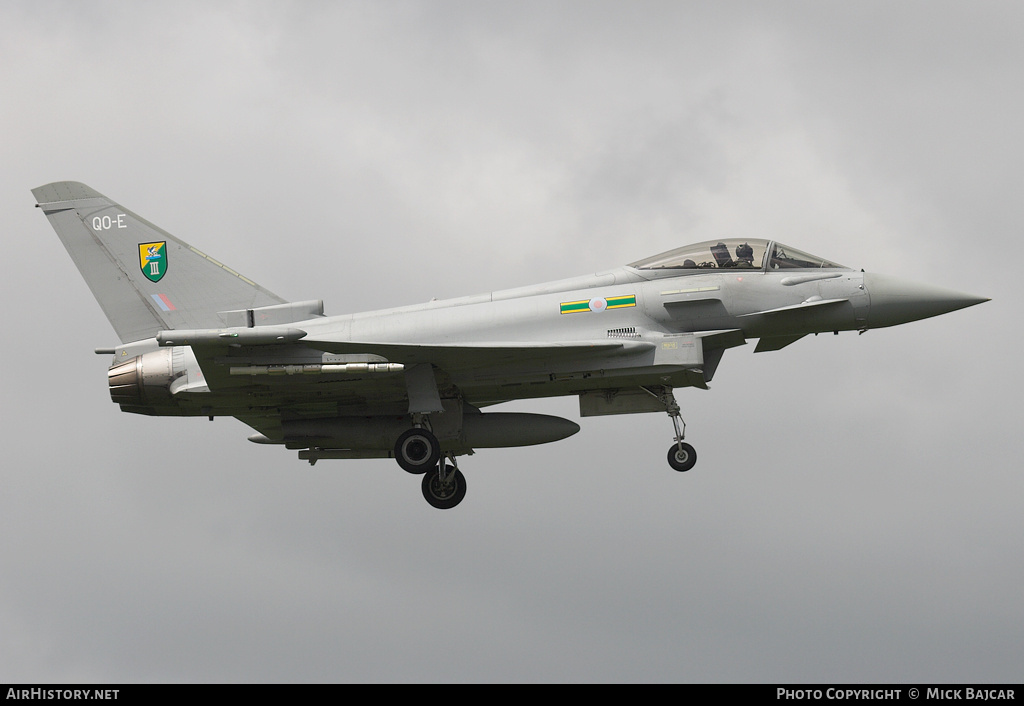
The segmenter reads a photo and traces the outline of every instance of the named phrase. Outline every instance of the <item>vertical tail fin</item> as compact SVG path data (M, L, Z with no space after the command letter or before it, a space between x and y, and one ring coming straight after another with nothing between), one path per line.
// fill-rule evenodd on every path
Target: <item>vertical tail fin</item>
M197 329L223 327L224 322L217 312L248 309L285 303L281 298L83 184L75 182L55 182L32 190L37 202L57 233L122 342L129 342L154 336L157 331L182 328Z

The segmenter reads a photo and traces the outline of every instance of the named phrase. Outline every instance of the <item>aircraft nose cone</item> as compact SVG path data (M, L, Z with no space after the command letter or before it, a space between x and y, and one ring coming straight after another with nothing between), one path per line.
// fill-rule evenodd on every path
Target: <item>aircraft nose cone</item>
M989 299L929 285L924 285L884 275L865 273L864 282L869 296L870 306L868 314L868 327L875 328L891 326L940 315L988 301Z

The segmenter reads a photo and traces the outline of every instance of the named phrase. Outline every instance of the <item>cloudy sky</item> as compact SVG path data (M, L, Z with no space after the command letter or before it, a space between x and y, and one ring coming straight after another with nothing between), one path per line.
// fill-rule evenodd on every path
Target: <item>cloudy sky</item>
M0 208L4 223L0 529L0 682L366 681L1018 682L1024 657L1024 576L1020 415L1024 121L1024 8L1017 2L74 2L5 0L0 6ZM776 353L729 350L710 390L677 393L700 463L684 476L664 464L672 430L664 414L587 419L578 435L547 447L482 451L462 461L470 492L455 511L427 507L415 479L388 460L302 463L291 452L247 443L248 429L233 419L160 419L121 414L106 394L106 359L91 352L117 339L31 195L30 188L58 180L81 180L290 300L322 298L330 315L418 302L594 272L691 242L723 237L774 238L844 264L992 297L988 304L894 329L809 338ZM510 406L579 419L574 399Z

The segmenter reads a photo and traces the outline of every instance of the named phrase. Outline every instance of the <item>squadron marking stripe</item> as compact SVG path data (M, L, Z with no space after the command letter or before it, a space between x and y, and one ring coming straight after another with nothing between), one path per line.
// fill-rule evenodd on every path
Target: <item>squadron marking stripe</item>
M607 298L607 309L614 309L632 307L636 305L636 299L635 295L630 295L626 296Z
M620 296L605 298L598 297L593 299L564 302L560 303L560 314L580 313L593 311L598 312L608 309L616 309L636 306L636 295L625 295Z
M567 302L560 303L560 313L564 314L569 313L589 312L589 300L581 300L583 301Z

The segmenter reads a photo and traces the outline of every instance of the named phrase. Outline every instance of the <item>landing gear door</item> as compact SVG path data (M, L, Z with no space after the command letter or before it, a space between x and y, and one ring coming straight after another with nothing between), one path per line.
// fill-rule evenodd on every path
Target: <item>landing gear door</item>
M654 366L664 365L691 368L698 368L702 366L704 361L702 342L692 333L673 335L665 335L656 341L658 347L655 349Z

